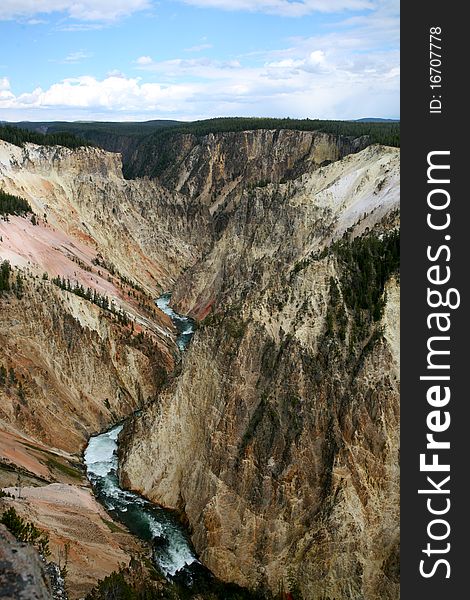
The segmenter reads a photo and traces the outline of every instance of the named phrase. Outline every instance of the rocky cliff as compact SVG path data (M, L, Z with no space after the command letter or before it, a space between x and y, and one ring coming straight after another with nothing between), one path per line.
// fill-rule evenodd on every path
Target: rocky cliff
M27 144L22 148L0 141L0 189L27 200L35 215L2 215L0 222L0 487L16 486L12 502L17 510L50 533L51 551L55 557L71 546L68 582L71 598L83 597L97 581L129 560L129 553L137 550L92 498L80 464L82 452L90 435L109 427L152 400L173 371L177 352L172 321L156 308L153 300L164 290L170 289L183 269L194 263L201 252L198 235L206 217L202 211L195 215L187 208L187 200L176 192L171 194L156 182L144 181L128 182L122 177L120 157L95 148L68 149Z
M113 317L86 300L61 290L50 281L37 280L24 275L21 299L12 294L2 300L2 313L0 321L0 363L9 374L0 384L0 421L12 431L22 432L51 447L77 453L82 449L90 434L106 428L109 423L118 421L155 396L167 374L172 369L173 359L171 352L155 339L139 340Z
M80 451L90 434L125 416L155 396L167 374L173 370L175 347L171 322L153 304L154 298L173 284L181 270L196 260L199 250L191 241L204 222L204 214L191 217L184 198L176 193L171 195L157 183L147 181L127 182L122 178L120 157L94 148L70 149L27 144L23 149L0 141L0 178L2 190L28 199L36 218L10 216L0 222L0 259L9 261L12 267L10 292L2 294L0 365L11 375L0 383L0 421L12 430L29 435L51 446L72 452ZM84 296L81 290L91 290Z
M157 144L151 141L139 147L127 169L131 173L156 177L168 190L175 190L192 199L192 204L208 206L216 225L226 222L223 216L230 208L230 201L236 202L243 190L248 186L257 187L292 179L321 165L327 164L366 147L369 142L366 136L353 138L312 131L274 130L258 130L210 134L199 137L193 134L174 134L162 138Z
M200 231L206 229L207 214L203 211L195 212L183 196L174 191L170 192L155 181L144 180L130 181L123 180L120 156L95 148L81 148L73 150L60 147L42 147L27 143L23 149L0 140L0 180L3 191L23 196L29 201L41 224L47 224L49 229L60 231L93 249L95 256L99 253L108 266L114 266L119 273L142 285L146 290L153 292L171 287L182 269L193 263L200 244ZM8 244L1 247L2 255L7 255ZM53 265L42 264L51 270Z
M8 450L9 459L46 480L64 481L50 465L66 452L78 454L88 435L147 404L140 418L129 422L122 440L121 477L124 484L183 514L200 558L220 578L253 588L290 591L294 598L398 598L398 248L399 150L323 133L263 130L194 136L173 135L171 147L158 146L146 157L134 156L154 179L124 180L118 156L96 149L41 148L28 143L22 149L0 141L0 186L29 200L38 219L15 216L0 222L0 257L12 262L11 289L2 295L0 361L7 373L0 388L0 429L22 445ZM172 324L153 306L152 297L172 288L174 307L198 320L199 328L174 377L164 382L174 368L176 353ZM38 444L55 447L60 454L38 461ZM57 528L48 512L49 526Z
M17 542L16 540L2 524L0 524L0 589L1 597L10 600L52 600L53 596L50 582L46 570L45 565L34 548L24 543Z
M286 172L277 174L273 183L244 185L235 195L221 193L226 219L207 255L179 279L173 298L177 308L198 318L201 325L183 361L182 373L149 409L128 428L121 468L122 481L156 501L183 512L191 528L193 541L202 559L218 576L246 586L289 589L305 598L398 598L398 278L397 220L399 151L375 145L345 157L328 145L317 160L310 160L298 176L284 182ZM217 203L210 191L218 165L219 151L198 180L194 171L183 165L178 189L189 195Z

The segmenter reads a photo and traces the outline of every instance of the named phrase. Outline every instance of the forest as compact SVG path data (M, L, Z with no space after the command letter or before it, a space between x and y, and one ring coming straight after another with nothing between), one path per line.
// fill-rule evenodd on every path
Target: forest
M108 151L121 153L123 162L123 173L127 180L145 176L158 177L174 160L182 135L190 135L195 137L197 141L209 134L225 133L264 129L273 130L281 130L316 131L353 139L367 137L367 144L379 144L398 147L400 143L400 123L395 121L349 121L309 119L237 117L223 117L190 122L184 122L160 120L141 122L50 122L26 122L0 127L0 138L17 145L21 146L26 142L48 145L61 145L73 148L84 146L93 146L100 147Z
M138 138L155 143L176 134L190 134L200 137L213 133L231 132L264 129L286 129L308 131L319 131L339 135L354 137L369 136L372 142L392 146L400 146L400 123L392 121L348 121L309 119L237 117L222 117L191 122L182 122L167 120L157 120L142 122L29 122L24 122L0 127L0 138L18 145L28 141L48 145L58 144L73 147L84 145L93 145L94 138L101 138L105 134L109 136L124 136ZM38 131L47 131L46 135Z
M23 216L27 214L32 212L31 206L28 201L18 196L13 195L6 192L0 189L0 216L4 218L6 215L10 215Z
M341 121L310 119L294 119L229 117L231 118L217 118L179 124L168 128L163 128L156 131L152 134L153 140L176 134L190 134L200 137L213 133L232 132L265 129L276 130L285 129L307 131L319 131L336 135L356 137L369 136L372 142L392 146L400 146L400 127L399 122L374 122L352 121Z
M28 142L40 145L49 146L54 146L58 145L70 148L76 148L86 146L93 146L94 144L79 137L71 133L65 131L54 133L42 133L28 129L24 129L10 125L2 125L0 128L0 139L17 146L22 147Z

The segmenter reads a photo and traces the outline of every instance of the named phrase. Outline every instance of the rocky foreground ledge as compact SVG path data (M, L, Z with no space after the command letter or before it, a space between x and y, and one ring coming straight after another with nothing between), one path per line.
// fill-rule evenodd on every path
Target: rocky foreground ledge
M54 597L52 591L49 577L46 571L46 566L35 549L31 546L25 543L18 542L4 526L0 524L0 597L5 599L18 600L50 600Z

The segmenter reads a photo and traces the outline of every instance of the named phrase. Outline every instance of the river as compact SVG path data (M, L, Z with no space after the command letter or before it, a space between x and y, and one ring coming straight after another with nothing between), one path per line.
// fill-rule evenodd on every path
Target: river
M118 467L118 437L125 424L121 423L98 435L91 437L84 454L84 459L88 477L96 496L113 518L125 524L130 531L153 547L153 559L165 576L172 579L176 574L187 581L192 581L191 572L200 570L201 566L192 547L187 534L181 524L173 513L150 502L136 493L124 490L120 487L117 473ZM184 352L189 343L194 332L194 323L190 318L179 315L172 310L169 305L171 294L165 294L156 300L156 305L172 319L178 333L176 342L180 352Z

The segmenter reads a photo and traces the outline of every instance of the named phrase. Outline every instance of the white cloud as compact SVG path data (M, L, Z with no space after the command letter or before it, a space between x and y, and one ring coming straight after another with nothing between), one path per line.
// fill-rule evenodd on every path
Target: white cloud
M158 82L146 82L138 77L130 78L120 74L110 74L101 80L88 76L63 80L45 89L38 88L30 92L16 95L6 86L5 95L0 96L0 119L14 120L16 114L29 119L73 119L126 118L143 119L168 117L193 119L204 117L231 115L289 116L296 117L349 119L367 116L390 117L398 116L399 76L397 53L350 59L346 53L335 53L316 47L302 57L290 56L254 67L234 62L231 68L226 64L204 58L188 60L179 59L158 62L145 60L139 67L157 78Z
M74 19L86 21L100 21L107 22L131 15L132 13L151 7L151 0L2 0L0 3L0 20L6 20L18 18L32 17L39 14L46 14L56 12L64 12L70 17Z
M274 69L281 70L285 70L289 71L302 70L320 73L335 69L333 65L328 65L324 51L320 50L314 50L306 57L298 59L286 58L279 61L275 61L267 64L272 73Z
M8 78L2 77L0 80L0 107L4 102L7 103L15 98L10 88L11 87Z
M180 58L161 61L154 61L150 56L144 56L139 58L135 61L139 70L156 73L160 75L165 79L178 79L184 76L188 76L203 79L213 79L224 80L233 78L233 69L241 69L241 63L237 60L222 61L210 59L206 57L190 58Z
M286 48L247 54L230 61L215 60L202 55L181 57L160 61L148 55L138 56L132 65L142 76L128 77L119 72L111 72L103 79L86 76L60 81L46 89L38 88L27 93L15 94L6 79L0 88L0 119L12 120L19 119L143 119L168 117L186 119L231 115L287 116L296 117L351 119L367 116L399 117L399 30L398 7L396 0L382 0L374 12L337 22L333 33L289 39ZM202 45L208 40L200 39Z
M203 44L196 45L185 49L186 52L200 52L207 49L212 49L213 45L209 43L201 43Z
M155 83L143 83L137 78L126 78L121 75L111 75L101 80L88 76L84 76L76 78L69 78L54 84L47 89L37 88L29 93L24 93L16 96L12 94L5 98L0 98L0 109L33 109L38 110L55 108L66 109L85 109L89 111L132 111L139 110L143 112L150 111L172 111L176 109L177 103L189 99L193 94L193 89L183 84L177 85L162 85Z
M149 56L140 56L136 61L137 64L141 66L149 65L153 64L153 61L151 57Z
M4 77L2 78L0 78L0 91L9 90L10 88L10 83L8 79L9 78Z
M185 3L203 8L214 8L232 11L239 10L253 12L261 12L291 17L298 17L317 12L332 13L347 10L360 10L373 8L373 4L372 0L298 0L294 1L288 0L179 0Z
M124 74L119 70L118 69L114 69L106 73L106 78L113 77L124 78L124 79L126 78Z
M80 51L73 52L68 55L62 62L64 63L71 64L79 63L86 59L91 58L93 55L90 53L86 52L82 50L78 50Z
M87 23L81 22L83 23L65 23L58 26L57 29L58 31L69 32L75 32L94 31L103 29L107 25L104 23L93 23L89 22Z

